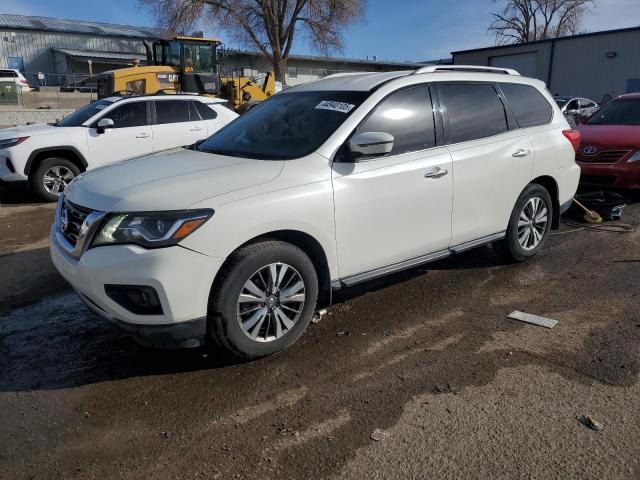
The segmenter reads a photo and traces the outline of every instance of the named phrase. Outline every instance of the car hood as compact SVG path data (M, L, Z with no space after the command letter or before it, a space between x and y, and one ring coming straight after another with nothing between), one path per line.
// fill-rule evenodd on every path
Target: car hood
M636 148L640 149L640 126L624 125L594 125L582 124L577 127L582 136L581 146L593 145L597 147L611 147L616 148L623 147Z
M0 140L28 136L33 136L47 134L56 132L57 133L61 132L59 128L48 124L36 124L34 125L30 125L10 128L2 129L0 131Z
M65 191L65 196L73 203L95 210L110 212L156 211L185 209L204 199L270 182L279 175L283 167L283 161L267 161L237 158L184 149L175 149L162 153L138 158L88 171L76 178Z

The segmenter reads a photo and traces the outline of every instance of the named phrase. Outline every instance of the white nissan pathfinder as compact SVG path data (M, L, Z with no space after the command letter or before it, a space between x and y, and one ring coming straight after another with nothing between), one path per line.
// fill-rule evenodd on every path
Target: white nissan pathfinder
M520 76L514 70L451 66L428 66L415 71L336 75L289 89L265 101L197 146L144 157L81 174L69 185L59 200L50 238L52 261L91 310L122 326L143 343L163 347L195 347L209 340L241 357L258 357L276 352L293 344L307 327L317 306L330 303L332 291L492 242L516 262L536 255L576 191L580 171L573 158L580 134L572 130L542 82Z

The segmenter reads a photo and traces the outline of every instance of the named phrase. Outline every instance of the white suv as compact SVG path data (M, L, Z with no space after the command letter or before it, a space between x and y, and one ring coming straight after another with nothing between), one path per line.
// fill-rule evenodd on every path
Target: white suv
M111 97L96 101L80 109L58 123L25 126L0 130L0 182L29 182L31 189L42 198L49 201L55 200L75 176L88 169L172 148L194 144L208 137L239 115L225 106L225 101L213 98L188 95L152 95L154 96Z
M304 332L317 306L330 303L332 291L494 241L514 260L521 261L536 254L576 191L580 171L573 156L580 135L572 130L542 82L518 76L514 71L477 72L457 67L428 67L415 71L339 75L292 88L265 101L194 149L139 159L80 175L59 200L50 238L53 263L93 311L121 325L141 341L155 346L199 346L207 339L240 356L255 357L276 352L292 344Z

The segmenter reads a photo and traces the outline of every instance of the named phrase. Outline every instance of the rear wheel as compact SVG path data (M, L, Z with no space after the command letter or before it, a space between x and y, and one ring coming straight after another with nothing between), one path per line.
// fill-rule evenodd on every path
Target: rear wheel
M62 158L49 158L41 161L34 173L30 177L31 186L35 193L41 198L47 201L56 201L59 196L73 179L80 174L78 167L68 159Z
M303 251L293 245L279 241L265 241L244 247L233 254L228 261L212 293L209 310L209 335L215 343L237 356L251 358L268 355L282 350L293 344L308 326L316 306L318 291L318 281L313 263Z
M518 199L512 212L506 234L505 239L495 244L497 250L511 260L520 262L532 257L543 247L551 227L551 221L553 214L553 206L551 198L547 190L539 184L529 184Z

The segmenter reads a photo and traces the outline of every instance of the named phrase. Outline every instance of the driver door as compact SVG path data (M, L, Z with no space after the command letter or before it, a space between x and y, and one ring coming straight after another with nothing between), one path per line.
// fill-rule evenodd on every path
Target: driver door
M445 146L436 146L434 114L428 85L418 85L395 92L379 103L368 117L360 124L354 135L366 132L386 132L394 137L393 149L389 155L369 158L361 157L351 161L333 162L333 171L336 235L340 277L348 284L374 275L382 269L398 269L410 262L418 263L425 255L446 250L450 242L453 186L451 157Z
M131 101L119 105L104 114L87 129L89 151L91 155L90 165L92 168L152 153L152 128L149 121L148 101ZM102 133L98 133L97 124L101 118L110 118L114 123L114 127L107 129Z

